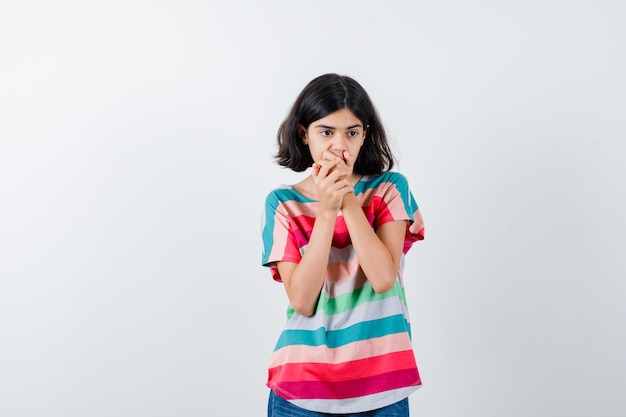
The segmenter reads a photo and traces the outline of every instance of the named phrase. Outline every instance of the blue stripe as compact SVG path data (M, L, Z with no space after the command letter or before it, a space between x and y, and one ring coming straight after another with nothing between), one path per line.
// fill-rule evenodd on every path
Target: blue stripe
M272 248L274 244L273 240L273 236L275 224L274 218L276 210L279 205L279 200L277 197L276 193L271 193L267 196L264 211L262 218L263 222L262 239L263 243L262 260L262 265L267 265Z
M319 200L313 200L308 198L304 196L298 192L291 186L285 188L276 189L271 193L274 195L282 202L288 201L292 200L301 203L305 203L316 202Z
M409 325L402 314L398 314L384 318L358 323L344 329L327 331L324 327L314 330L284 330L281 335L274 350L278 350L284 347L292 345L299 345L316 346L325 345L329 348L336 348L350 343L408 331Z

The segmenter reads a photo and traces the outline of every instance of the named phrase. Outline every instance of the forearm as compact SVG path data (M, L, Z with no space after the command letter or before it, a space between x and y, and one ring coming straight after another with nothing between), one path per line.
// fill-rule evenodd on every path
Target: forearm
M316 304L325 279L332 240L335 226L336 216L322 214L317 217L305 252L300 261L291 272L287 280L283 280L292 307L299 313L308 316L312 315L315 311Z
M354 194L349 194L344 197L342 208L343 216L350 235L351 241L359 261L360 266L368 280L376 292L381 293L385 292L392 288L396 280L399 264L399 256L395 256L380 238L372 228Z

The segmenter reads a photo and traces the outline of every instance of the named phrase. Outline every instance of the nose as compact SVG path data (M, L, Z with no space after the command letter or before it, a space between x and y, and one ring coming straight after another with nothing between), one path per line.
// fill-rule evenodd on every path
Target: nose
M332 143L333 150L341 152L347 150L347 138L345 134L336 134L334 138L333 145Z

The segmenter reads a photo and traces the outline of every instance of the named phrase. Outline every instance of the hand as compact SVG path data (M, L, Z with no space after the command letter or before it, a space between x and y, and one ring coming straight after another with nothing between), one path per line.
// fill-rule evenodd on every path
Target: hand
M352 176L355 159L351 156L347 150L345 150L338 154L330 150L322 152L320 162L323 163L323 161L335 161L338 156L341 160L329 171L337 170L341 171L340 178L349 180Z
M320 210L326 210L331 213L337 213L341 207L344 195L353 191L353 185L350 181L351 171L341 157L336 156L332 159L326 159L329 155L317 162L313 163L312 176L314 181L320 203Z

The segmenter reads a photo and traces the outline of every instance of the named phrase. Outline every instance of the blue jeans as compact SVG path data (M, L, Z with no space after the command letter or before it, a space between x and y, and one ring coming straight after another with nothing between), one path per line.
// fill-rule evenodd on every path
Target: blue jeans
M379 409L359 413L341 414L336 414L322 413L306 410L296 406L277 395L271 389L268 404L268 417L409 417L409 412L408 397L398 402Z

